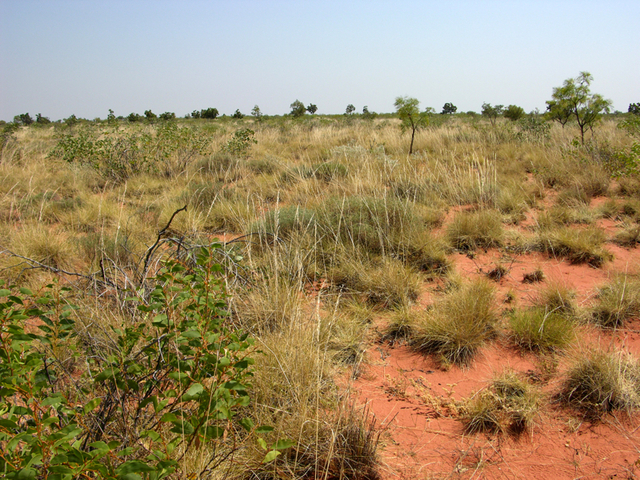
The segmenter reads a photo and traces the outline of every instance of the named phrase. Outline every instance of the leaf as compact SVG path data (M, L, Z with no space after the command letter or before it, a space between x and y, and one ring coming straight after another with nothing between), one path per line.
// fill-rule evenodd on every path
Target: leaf
M268 450L266 442L264 439L259 437L258 439L257 437L257 442L262 449L266 451L267 450Z
M85 405L83 409L84 414L86 414L92 411L101 403L101 399L99 398L94 398L94 399L90 401L86 404Z
M119 477L126 474L130 473L143 472L154 472L155 468L145 463L135 460L129 460L121 465L116 469L116 473Z
M281 452L276 450L272 450L267 453L264 458L262 463L269 463L273 461L280 455L281 455Z
M110 378L115 378L118 373L119 375L120 371L118 368L108 367L96 376L94 380L100 382L98 381L103 381Z
M287 439L279 439L273 447L274 449L281 450L287 449L293 446L294 444L293 440Z
M195 383L186 391L185 396L187 396L191 398L195 398L201 394L204 390L204 387L199 383Z
M249 432L253 429L254 425L253 421L249 418L244 418L239 421L240 424L245 430Z
M37 473L35 469L29 468L24 468L19 471L16 476L16 480L35 480L36 476Z
M256 433L258 434L262 434L271 432L275 429L274 428L270 426L266 426L262 425L264 426L260 426L256 429Z

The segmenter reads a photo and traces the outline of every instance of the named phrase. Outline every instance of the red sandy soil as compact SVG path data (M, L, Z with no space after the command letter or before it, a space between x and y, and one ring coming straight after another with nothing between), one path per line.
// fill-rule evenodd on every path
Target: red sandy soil
M589 326L580 327L576 344L556 360L535 354L522 354L501 338L483 348L470 366L444 368L433 357L420 354L403 345L371 343L359 378L349 386L359 402L367 407L382 432L379 451L382 479L467 478L597 479L604 478L635 478L640 475L640 415L620 413L609 415L596 424L587 421L553 400L572 357L588 348L618 346L640 357L640 318L616 331L605 331ZM605 246L615 257L601 268L570 264L565 260L538 253L514 255L493 250L478 253L472 258L463 254L454 254L451 258L457 271L466 279L484 275L500 264L509 272L496 283L498 301L506 308L514 305L504 303L508 292L516 305L522 307L532 303L539 289L552 282L561 283L574 290L579 305L588 306L593 300L598 287L606 284L615 273L639 273L640 249L626 249L609 243ZM466 434L458 413L460 402L486 386L493 377L505 369L515 370L539 385L545 399L533 430L516 438L501 434ZM423 308L432 302L435 286L428 283L415 308ZM528 284L522 282L524 274L534 272L539 267L544 273L544 282ZM598 224L610 238L616 233L616 221L600 220ZM377 329L384 328L385 319L377 321Z

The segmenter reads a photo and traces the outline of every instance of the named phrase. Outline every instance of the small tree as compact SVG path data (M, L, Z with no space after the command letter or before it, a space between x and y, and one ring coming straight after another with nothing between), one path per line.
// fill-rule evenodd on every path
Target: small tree
M155 114L150 110L146 110L144 113L145 116L147 120L151 123L157 119L157 115Z
M411 129L411 141L409 151L410 156L413 152L413 145L416 131L424 127L428 124L428 119L425 114L421 114L419 110L419 102L416 98L406 97L397 97L394 104L397 114L401 121L401 129L403 133Z
M201 118L206 119L214 119L218 116L219 112L216 108L210 108L204 109L200 111Z
M354 105L352 104L348 104L345 111L345 115L352 115L355 111L356 109Z
M457 107L451 103L445 103L442 110L441 114L455 114L457 110Z
M312 115L315 114L318 108L315 104L310 103L306 108L307 112Z
M50 119L47 117L43 117L39 112L36 116L36 123L40 125L43 125L51 123Z
M298 118L304 116L307 109L306 108L302 102L296 99L290 106L291 110L290 114L295 118Z
M201 117L201 111L195 110L191 113L191 117L194 119L200 119Z
M507 118L512 121L516 121L522 118L525 114L525 112L523 108L515 105L509 105L505 111L504 112L504 117Z
M64 118L64 123L70 128L71 128L76 125L79 121L75 115L76 114L72 114L72 115L65 119Z
M485 102L482 106L482 110L481 115L489 119L492 125L495 126L495 123L498 116L502 115L505 106L501 105L491 106L491 104Z
M376 113L374 112L370 112L367 105L363 107L362 117L367 120L372 120L374 117L375 119Z
M251 113L251 115L255 117L258 120L262 120L262 117L263 115L258 105L255 105L252 110Z
M34 121L32 117L31 117L29 113L24 113L26 114L21 114L14 116L14 123L21 125L28 126L35 122Z
M581 72L578 77L565 80L563 87L556 87L553 89L552 100L547 102L548 110L562 113L577 121L581 134L581 141L584 145L584 133L587 128L592 130L596 123L600 120L602 113L609 113L612 102L605 99L601 94L592 94L590 91L590 85L594 77L589 72Z
M628 112L633 114L636 115L640 115L640 103L631 103L628 108Z
M241 119L245 116L239 111L241 110L237 109L236 110L232 116L232 117L237 119Z
M161 114L160 113L159 118L166 121L170 120L174 120L176 117L175 113L173 112L165 112Z

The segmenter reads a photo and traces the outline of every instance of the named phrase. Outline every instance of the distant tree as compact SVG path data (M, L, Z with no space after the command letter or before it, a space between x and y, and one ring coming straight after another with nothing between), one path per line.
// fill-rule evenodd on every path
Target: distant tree
M581 72L578 77L565 80L562 87L554 87L551 101L547 101L548 108L564 114L569 114L569 117L575 120L580 128L582 145L584 142L584 134L586 129L593 129L596 123L600 120L602 113L609 113L612 102L605 99L601 94L592 94L590 91L590 85L593 79L592 75L587 72Z
M136 113L131 113L127 116L127 120L131 123L134 123L142 121L142 116Z
M146 110L144 113L144 114L146 118L149 122L153 122L156 118L157 120L157 115L155 114L150 110Z
M236 110L232 116L232 117L237 119L241 119L245 116L239 111L241 110L237 109Z
M306 108L307 112L312 115L315 114L318 108L315 104L310 103Z
M43 125L51 123L50 119L47 117L43 117L39 112L36 116L36 123L40 125Z
M261 120L263 115L258 105L255 105L252 110L251 113L251 115L255 117L257 120Z
M525 114L525 112L523 108L515 105L509 105L504 112L504 117L507 118L512 121L516 121L523 117Z
M362 117L365 119L370 120L374 118L375 118L376 114L375 112L370 112L367 105L363 107Z
M501 105L491 106L491 104L485 102L482 106L481 115L489 119L492 125L495 125L496 120L498 116L502 115L505 106Z
M191 118L196 119L200 119L201 117L201 111L195 110L191 112Z
M292 117L298 118L304 116L306 111L306 108L302 102L296 99L290 106L291 110L290 115L294 116Z
M445 103L442 110L441 114L455 114L457 110L457 107L451 103Z
M31 117L29 113L23 113L25 114L21 114L14 116L13 122L19 125L28 126L35 122L34 121L32 117Z
M201 118L206 119L214 119L218 116L219 112L216 108L209 108L201 110L200 114Z
M174 112L165 112L159 115L159 117L160 119L165 121L172 120L176 119L176 116Z
M403 133L411 129L411 141L409 151L410 156L413 152L413 145L416 131L428 124L428 119L426 115L419 112L419 101L413 97L396 97L394 105L398 116L401 121L401 129Z
M65 119L64 118L64 122L67 126L71 128L76 125L79 121L75 115L76 114L72 114L72 115Z
M354 105L352 104L348 104L345 111L345 115L352 115L355 111L356 109Z
M630 103L628 109L628 113L631 113L635 115L640 115L640 103Z

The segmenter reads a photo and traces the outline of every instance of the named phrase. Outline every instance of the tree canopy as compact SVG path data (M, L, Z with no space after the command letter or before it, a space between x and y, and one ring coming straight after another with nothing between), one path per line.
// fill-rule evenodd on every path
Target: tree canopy
M396 97L394 105L398 116L401 121L401 128L403 133L408 130L411 130L411 141L409 151L410 156L413 152L413 147L415 134L418 129L422 128L428 124L428 118L426 114L420 113L419 106L419 101L415 98L404 96L406 97Z

